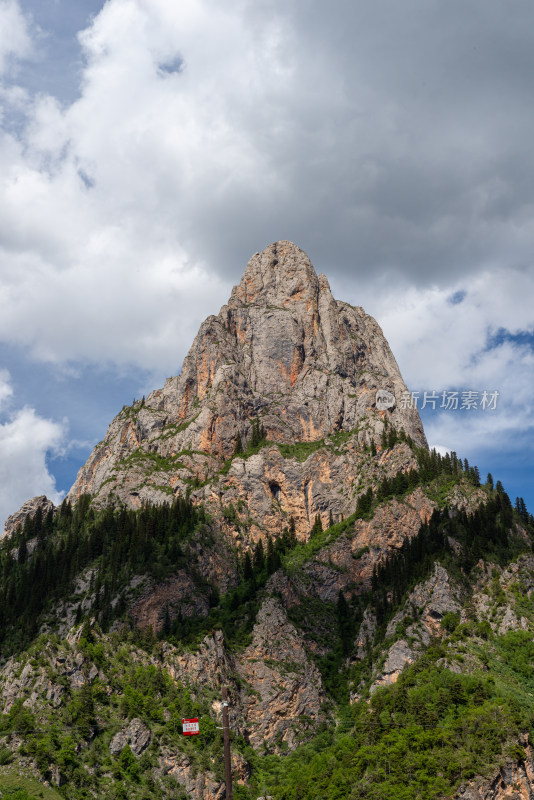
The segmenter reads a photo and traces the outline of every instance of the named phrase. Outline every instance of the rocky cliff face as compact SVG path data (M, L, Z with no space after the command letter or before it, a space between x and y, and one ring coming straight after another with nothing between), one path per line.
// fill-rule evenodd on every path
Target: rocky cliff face
M257 539L263 530L278 532L287 516L295 517L298 535L306 536L317 512L324 517L351 513L364 467L366 445L378 444L385 423L407 433L419 445L427 444L417 410L402 407L401 396L407 391L394 358L378 324L361 309L333 299L326 276L317 275L306 254L289 241L276 242L251 258L227 305L204 322L184 362L180 376L168 379L164 387L119 413L77 477L69 496L72 500L87 491L101 504L118 500L135 509L144 500L165 502L189 490L194 498L217 507L230 504L247 508L252 539ZM247 458L245 454L229 463L240 441L245 450L253 438L254 426L261 427L270 446ZM376 407L377 390L385 390L396 398L388 408ZM351 483L353 491L339 495L339 484Z
M250 645L236 655L227 650L223 636L219 630L203 640L197 652L177 654L173 648L165 648L165 661L172 677L186 684L213 689L225 683L231 687L231 707L230 712L232 727L246 737L258 749L266 742L274 746L292 749L326 718L321 708L327 699L319 671L308 654L306 641L289 620L283 607L277 599L267 596L258 612Z

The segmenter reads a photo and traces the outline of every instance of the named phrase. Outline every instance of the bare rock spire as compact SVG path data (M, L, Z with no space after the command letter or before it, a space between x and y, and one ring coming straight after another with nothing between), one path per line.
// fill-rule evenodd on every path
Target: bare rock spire
M312 303L316 302L319 286L318 277L306 253L293 243L288 241L280 241L270 245L261 252L254 255L248 263L240 283L233 289L229 303L230 307L246 304L268 305L290 307L307 302Z
M417 409L405 408L398 401L407 390L394 357L377 322L362 309L334 299L325 275L317 275L306 253L290 241L278 241L252 256L227 305L202 324L178 376L168 379L164 387L151 393L144 402L124 409L111 424L104 441L96 447L69 494L72 499L87 491L104 503L113 498L135 507L145 500L163 502L194 487L197 482L204 486L192 495L209 503L231 484L237 498L263 514L262 503L267 502L275 518L290 514L307 526L310 515L329 508L347 514L357 500L353 492L345 492L345 480L357 481L361 451L372 444L380 451L381 435L385 425L404 432L419 445L427 444ZM245 449L250 444L255 426L263 431L268 442L290 445L325 441L319 478L310 465L301 468L283 458L279 450L266 448L249 460L236 459L228 473L219 472L241 445ZM328 437L338 434L352 444L344 456L328 451ZM387 409L376 407L378 390L397 398ZM162 469L156 469L155 455Z

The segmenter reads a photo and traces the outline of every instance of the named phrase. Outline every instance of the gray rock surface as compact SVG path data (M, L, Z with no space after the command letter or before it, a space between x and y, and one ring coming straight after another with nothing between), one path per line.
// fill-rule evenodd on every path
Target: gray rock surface
M149 745L152 737L150 729L138 718L134 718L130 722L127 727L115 734L110 743L109 748L112 755L119 755L123 748L129 745L134 755L138 757L144 752Z
M241 701L251 743L256 747L261 746L264 740L281 742L291 749L297 745L301 736L325 718L321 708L326 699L319 671L307 654L302 637L290 621L279 601L273 598L267 598L259 610L253 632L252 642L238 658L238 670L241 677L254 689L254 693L242 692Z
M370 609L366 608L363 616L358 635L354 643L354 650L353 659L359 660L363 660L366 654L367 647L373 643L377 624L375 615Z
M431 637L442 637L447 634L441 625L442 617L448 612L459 613L461 609L459 599L460 589L452 583L449 574L441 565L436 563L433 573L429 579L417 585L409 595L404 607L389 621L385 635L389 639L400 636L389 648L384 664L376 676L370 691L375 692L378 687L396 682L403 669L413 663L421 653L424 646L429 644ZM405 622L406 617L416 613L417 619L404 627L405 633L401 634L397 633L397 627ZM364 652L362 645L357 639L355 643L356 652L353 658Z
M294 244L283 240L252 256L227 305L203 323L178 376L168 379L165 386L118 414L80 472L68 497L75 500L83 491L96 495L97 502L120 501L137 508L144 501L169 502L175 493L184 493L195 481L206 484L191 495L218 509L222 500L242 503L263 522L263 530L278 531L283 520L293 514L300 537L306 536L317 512L324 516L352 513L357 489L345 497L336 492L341 478L352 473L355 487L365 468L364 449L373 439L378 446L385 421L410 435L419 444L427 444L417 410L403 407L399 401L406 388L395 360L378 324L360 308L334 300L324 274L318 277L306 254ZM223 463L234 454L238 435L245 446L251 439L254 419L260 419L268 440L282 444L327 440L311 459L283 458L277 448L267 448L249 459L235 459L227 475L218 473ZM376 393L380 388L394 393L398 403L388 409L376 409ZM339 432L354 432L341 448L327 438ZM262 530L258 526L251 536L256 539Z
M407 608L415 608L421 615L417 625L408 630L409 635L419 634L423 639L424 643L428 643L430 636L439 636L444 634L441 624L442 619L447 612L460 613L461 608L459 588L451 583L450 577L445 569L439 564L435 564L432 576L426 581L417 585L408 597ZM386 636L393 636L396 626L405 616L406 611L401 611L393 617L388 626Z
M403 669L414 662L416 657L414 651L405 640L401 639L393 644L390 649L380 675L375 681L371 687L371 693L381 686L395 683Z
M216 780L211 772L200 772L194 770L190 760L185 754L173 752L169 748L165 748L160 759L160 770L162 774L171 776L183 787L192 800L222 800L225 796L225 789L224 784Z
M33 517L39 508L42 510L43 516L47 514L49 510L55 511L57 507L44 495L40 495L32 498L24 503L19 510L8 517L4 527L3 536L11 536L20 524L23 528L27 516Z
M269 597L264 600L256 618L251 644L236 656L226 651L223 634L219 630L204 638L199 649L194 653L177 653L172 646L164 645L162 651L169 673L173 679L189 685L203 687L219 687L225 684L231 687L229 712L232 729L241 733L246 732L253 746L261 746L264 740L293 749L297 744L300 736L314 729L325 717L320 708L326 699L319 671L307 653L304 640L291 622L278 599ZM220 703L214 703L214 710L220 715ZM240 687L235 683L238 675ZM307 720L298 722L300 717Z

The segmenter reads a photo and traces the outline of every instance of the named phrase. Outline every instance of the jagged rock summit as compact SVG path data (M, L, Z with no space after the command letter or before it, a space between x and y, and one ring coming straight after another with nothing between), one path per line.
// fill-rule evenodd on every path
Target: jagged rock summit
M82 493L91 493L99 504L118 501L137 508L143 501L168 502L175 495L192 492L193 499L221 506L221 499L247 506L252 517L257 519L255 537L261 529L278 530L286 515L294 515L300 536L305 534L315 514L350 513L358 491L338 495L339 487L357 480L365 447L378 443L385 424L406 432L418 445L427 445L417 409L403 408L398 399L407 391L392 353L378 324L361 309L334 299L325 275L317 275L306 253L290 241L278 241L251 258L240 281L217 316L209 316L201 326L179 374L144 399L122 409L80 472L69 496L73 501ZM258 453L247 453L256 425L270 444ZM308 451L282 452L279 446L295 446L300 443L316 443L314 460L301 458ZM376 391L385 389L398 400L389 409L376 409ZM334 453L332 436L341 437L346 445L343 453ZM241 446L245 453L230 462Z

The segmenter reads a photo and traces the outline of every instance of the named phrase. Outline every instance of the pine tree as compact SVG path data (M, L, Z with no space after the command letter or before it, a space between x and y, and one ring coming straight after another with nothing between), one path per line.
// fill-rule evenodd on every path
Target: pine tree
M252 449L256 447L260 444L265 440L265 430L263 425L257 417L252 420L252 431L251 435L250 446Z
M293 516L291 516L289 522L289 527L288 531L290 543L291 547L295 546L297 542L296 531L296 525L295 520Z
M253 563L254 571L260 572L264 569L265 563L265 557L263 544L260 538L255 547Z
M269 535L267 542L267 568L268 574L272 574L274 572L279 568L280 564L280 558L272 539Z
M53 511L51 508L47 513L44 523L44 529L47 536L52 532L53 528L54 516Z
M24 535L23 535L18 548L17 557L19 564L25 564L27 560L28 553L26 539Z
M338 594L338 598L336 608L339 632L342 641L343 651L347 652L350 647L351 641L351 629L350 608L342 591L340 590Z
M524 499L521 497L517 497L515 503L515 508L525 522L528 522L529 515L527 509Z
M234 455L240 455L243 453L243 449L242 440L240 432L238 432L236 439L235 449L234 451Z
M370 512L372 506L373 498L373 492L371 486L365 493L359 496L357 503L356 510L356 514L360 516L364 516Z
M375 592L378 588L378 575L377 571L376 564L373 566L373 570L371 584L372 591Z
M397 442L397 432L395 428L391 428L389 431L387 438L387 442L388 448L390 448L394 447Z
M253 573L252 563L249 551L246 551L244 559L243 572L243 576L245 581L249 581L252 577Z
M60 516L64 518L70 518L72 514L72 508L70 502L65 498L61 504L60 509Z
M23 529L23 537L28 541L33 537L34 533L34 518L28 515L25 519Z
M43 507L39 506L33 518L34 532L40 538L43 524L43 513L42 508Z
M318 534L323 532L322 520L320 514L316 514L314 519L314 523L310 532L310 538Z
M169 604L167 603L164 610L164 617L163 621L162 632L165 637L168 637L171 631L171 622L169 608Z

